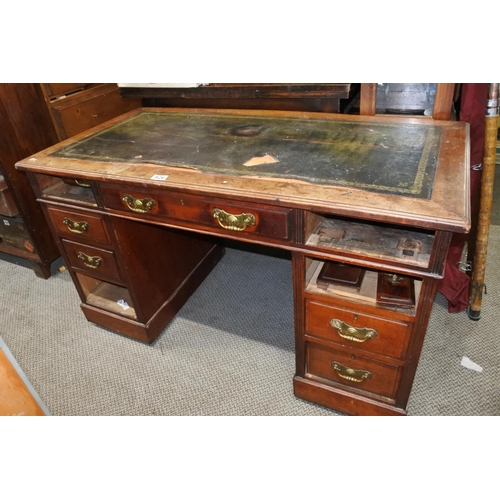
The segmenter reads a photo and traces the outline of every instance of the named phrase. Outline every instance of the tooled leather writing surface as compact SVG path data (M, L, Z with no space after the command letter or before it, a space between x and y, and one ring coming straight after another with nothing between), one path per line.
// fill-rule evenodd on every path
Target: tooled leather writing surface
M231 176L253 176L298 179L315 184L361 188L370 191L427 199L431 198L442 130L439 125L372 123L345 120L339 121L317 119L285 118L277 116L249 116L183 112L161 113L145 111L113 126L53 152L50 156L99 161L122 162L140 165L144 163L192 168L207 173L220 173ZM273 163L260 163L259 159L267 156ZM252 159L253 166L245 166Z

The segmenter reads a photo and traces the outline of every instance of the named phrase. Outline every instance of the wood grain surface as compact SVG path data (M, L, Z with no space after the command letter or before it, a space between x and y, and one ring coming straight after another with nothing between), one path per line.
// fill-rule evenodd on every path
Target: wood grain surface
M0 349L0 416L44 416L44 412L35 399L6 355L4 350Z

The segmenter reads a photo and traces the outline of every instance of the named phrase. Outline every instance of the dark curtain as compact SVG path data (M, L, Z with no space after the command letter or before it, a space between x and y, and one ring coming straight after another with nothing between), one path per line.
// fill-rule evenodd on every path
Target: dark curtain
M470 160L471 188L470 192L472 229L469 235L454 233L446 261L444 278L438 282L438 290L448 299L448 312L459 312L466 309L469 304L469 276L458 268L458 263L460 262L465 242L469 240L469 250L475 248L475 238L479 206L481 171L478 167L481 163L483 158L485 122L485 112L488 90L488 83L466 83L462 85L459 112L459 120L470 124Z

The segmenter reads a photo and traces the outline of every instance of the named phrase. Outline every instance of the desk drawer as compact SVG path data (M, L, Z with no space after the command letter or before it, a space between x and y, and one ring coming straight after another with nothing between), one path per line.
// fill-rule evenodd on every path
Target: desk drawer
M407 323L393 321L334 307L307 299L306 304L306 334L347 346L370 352L376 353L395 358L402 358L404 354L408 335L410 331L411 325Z
M109 240L104 221L102 215L77 211L63 209L47 206L49 216L58 234L64 237L71 236L102 243L109 243Z
M114 210L131 215L138 214L141 218L154 219L160 218L174 222L180 222L182 226L210 230L217 233L241 237L251 239L259 237L273 240L286 241L291 240L291 218L292 210L278 207L228 202L213 198L200 198L176 195L169 195L138 191L129 189L102 185L101 190L105 207Z
M122 281L117 265L114 253L111 251L74 242L62 239L62 242L65 249L70 264L72 268L83 271L90 275L103 280L109 279L118 282Z
M385 397L394 399L398 388L402 368L363 357L342 349L329 348L313 343L307 343L306 373L315 376L340 384L357 389L370 392Z

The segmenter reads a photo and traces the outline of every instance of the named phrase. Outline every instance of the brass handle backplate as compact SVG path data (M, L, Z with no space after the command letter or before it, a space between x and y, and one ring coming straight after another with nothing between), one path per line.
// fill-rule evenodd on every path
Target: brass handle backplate
M79 234L81 234L89 229L89 224L85 221L76 222L67 217L63 217L63 222L71 232Z
M129 209L136 213L146 213L151 210L156 206L156 202L150 198L144 198L142 199L136 198L128 194L124 194L122 198L123 201Z
M219 225L225 229L235 231L243 231L250 225L256 225L256 219L254 215L249 213L244 213L237 215L230 214L221 209L215 208L212 210L212 214L219 224Z
M82 252L78 252L78 258L82 260L85 266L96 269L102 262L102 260L100 257L96 256L89 256L85 254Z
M363 343L368 340L376 338L378 334L376 330L368 328L358 328L351 326L340 320L336 319L332 319L329 324L335 329L336 329L339 336L350 341Z
M76 179L75 178L75 183L79 186L81 187L90 188L91 186L92 185L88 182Z
M346 366L336 361L332 361L332 368L337 372L340 377L349 381L359 383L363 381L372 377L372 373L366 370L356 370L352 368Z
M404 277L396 274L388 274L388 282L392 285L394 285L400 283L404 280Z

